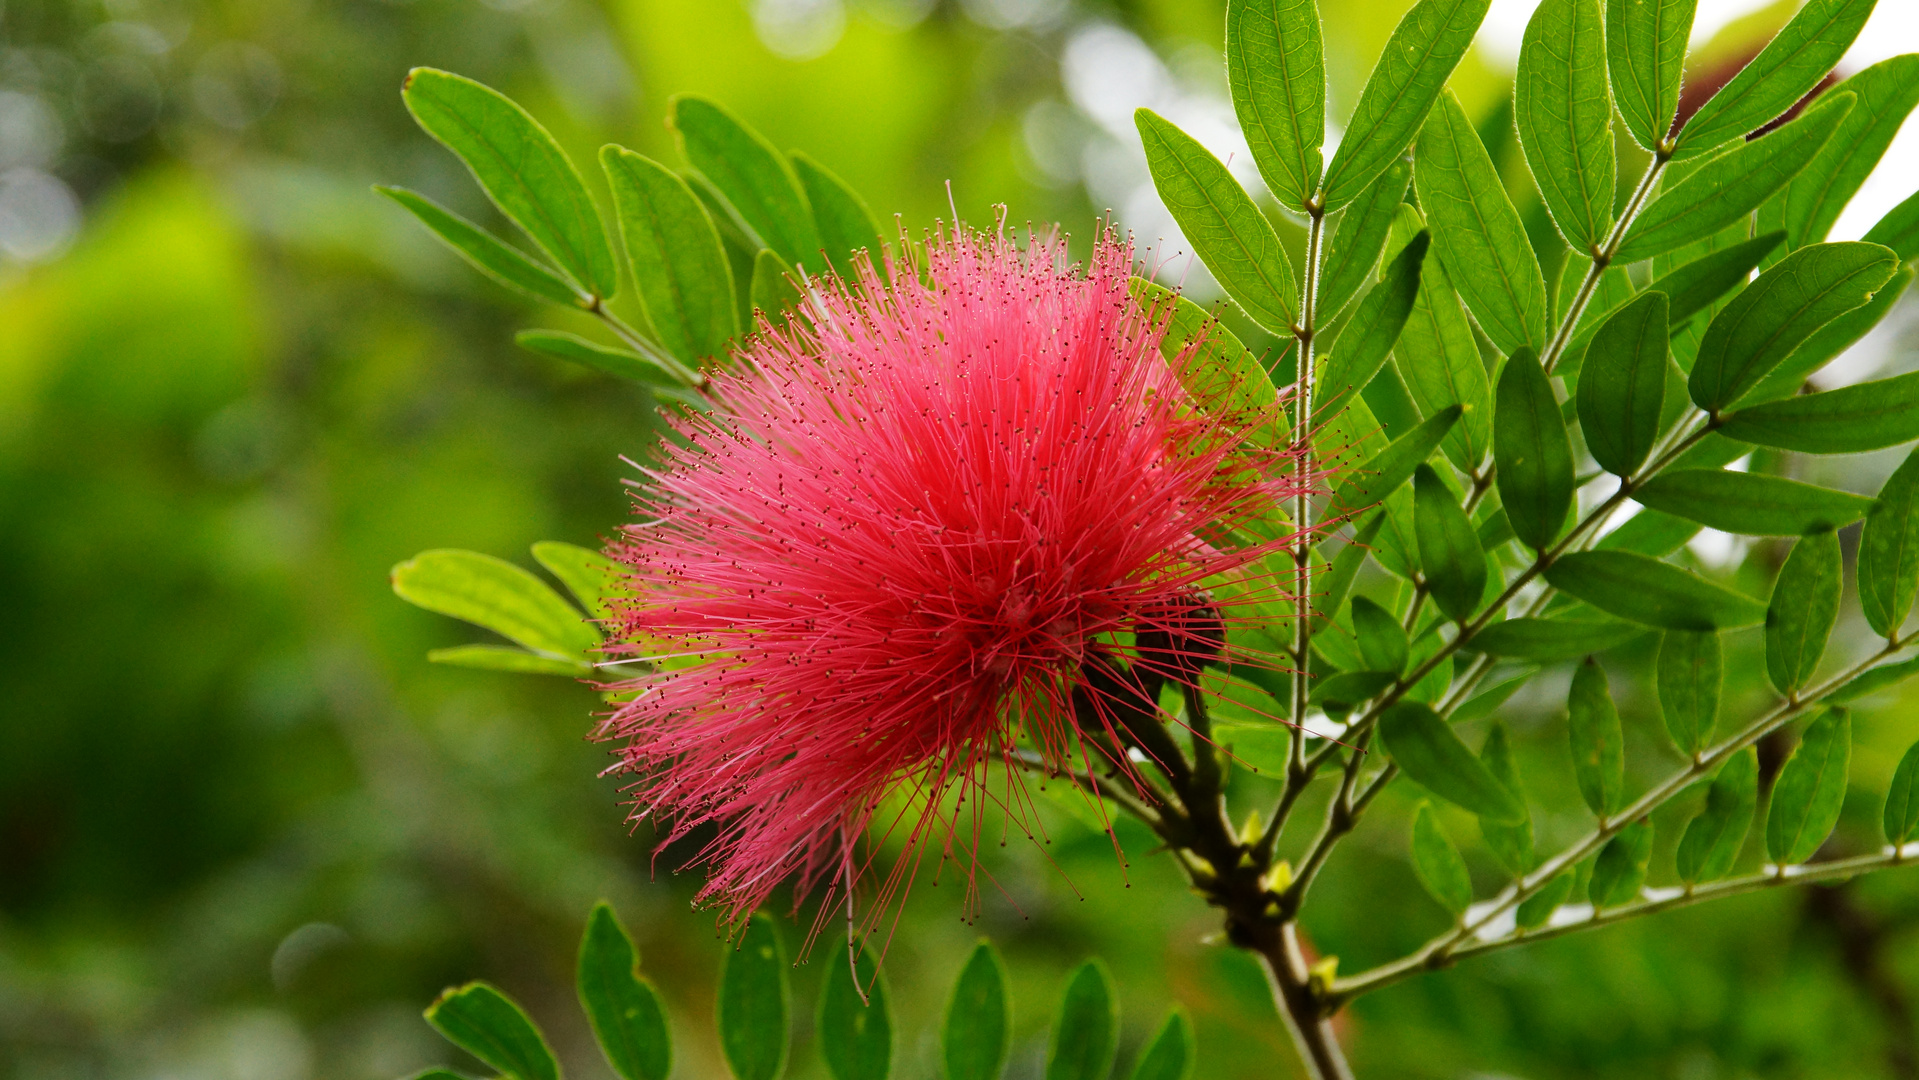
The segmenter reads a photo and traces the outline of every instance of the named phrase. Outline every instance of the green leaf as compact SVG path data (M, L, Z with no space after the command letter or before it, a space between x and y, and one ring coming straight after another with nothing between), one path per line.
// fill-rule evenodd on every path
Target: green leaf
M1415 815L1410 844L1411 859L1416 876L1431 897L1455 917L1462 915L1471 904L1472 888L1467 868L1457 849L1441 830L1430 805L1422 801Z
M1785 218L1791 247L1823 241L1837 218L1879 162L1889 144L1919 100L1919 54L1905 54L1874 64L1843 82L1837 90L1854 92L1858 100L1854 108L1839 124L1823 150L1794 179L1786 191Z
M1353 535L1324 572L1316 575L1313 602L1313 627L1315 634L1325 625L1330 613L1337 611L1344 602L1360 569L1385 521L1385 510L1372 513L1359 523Z
M1899 269L1886 284L1879 288L1867 303L1839 316L1812 334L1754 388L1741 402L1747 405L1790 397L1801 392L1807 379L1851 347L1882 322L1905 293L1915 276L1914 268L1907 266Z
M602 222L580 174L552 136L522 108L503 95L471 79L430 68L415 68L406 76L402 96L419 126L459 156L494 203L586 291L602 299L617 294L618 270Z
M1661 558L1676 551L1701 530L1701 525L1676 516L1657 511L1643 509L1617 529L1601 538L1595 547L1599 550L1613 550L1633 552L1655 558Z
M1008 1056L1011 1036L1011 1010L1004 964L994 946L983 940L974 949L956 981L945 1011L941 1040L945 1080L997 1080Z
M583 661L586 653L600 645L600 635L581 613L530 572L496 557L451 548L426 551L392 568L391 581L395 594L419 607L466 621L493 631L537 653L560 659Z
M1334 719L1341 720L1359 705L1367 701L1393 684L1396 677L1392 672L1363 670L1345 672L1321 678L1313 684L1308 703L1318 706Z
M1919 438L1919 372L1893 378L1759 404L1727 415L1721 430L1727 437L1766 446L1818 454L1856 453L1893 446Z
M1392 614L1368 598L1355 597L1351 606L1353 626L1360 650L1370 671L1397 675L1405 669L1409 653L1409 646L1406 631Z
M1561 556L1543 574L1551 585L1610 614L1646 625L1670 629L1707 630L1756 624L1764 621L1765 607L1749 597L1704 580L1680 568L1638 554L1621 551L1592 551Z
M1530 348L1523 348L1509 356L1499 379L1495 404L1493 446L1497 486L1515 537L1538 552L1549 548L1562 532L1574 498L1574 470L1571 446L1555 391Z
M1691 885L1717 880L1730 872L1741 850L1752 823L1757 801L1758 762L1755 748L1747 747L1727 760L1715 776L1708 791L1706 807L1687 826L1677 851L1677 870L1681 880Z
M1302 213L1318 188L1321 175L1321 147L1324 141L1326 76L1319 13L1315 0L1231 0L1227 6L1225 44L1229 85L1236 114L1262 178L1280 204Z
M1525 29L1517 64L1514 116L1520 143L1545 204L1559 230L1576 252L1589 255L1601 250L1612 225L1616 162L1611 124L1612 104L1608 81L1605 27L1598 0L1543 0ZM1678 73L1675 67L1671 77L1676 93Z
M1802 536L1795 544L1777 577L1766 620L1766 656L1768 673L1776 689L1790 698L1808 682L1822 657L1837 618L1842 585L1843 566L1839 539L1833 531Z
M410 1075L406 1080L471 1080L465 1075L449 1069L437 1067L431 1067Z
M1443 92L1429 115L1418 141L1414 179L1421 207L1429 222L1434 244L1450 280L1481 327L1503 354L1523 347L1544 348L1548 312L1544 280L1523 225L1486 150L1455 96Z
M591 675L594 669L591 664L583 660L556 658L506 646L476 644L430 650L426 657L431 662L451 666L512 673L557 675L578 678Z
M1440 259L1427 258L1421 266L1421 285L1414 308L1394 349L1398 368L1420 413L1429 417L1452 405L1463 409L1462 422L1450 432L1443 445L1449 459L1464 472L1477 470L1490 448L1491 398L1488 376L1471 326Z
M525 330L515 333L515 343L530 351L586 366L615 377L652 386L674 388L686 386L685 382L652 361L630 350L603 345L568 332L544 330Z
M1813 720L1775 782L1767 824L1766 842L1768 855L1780 866L1802 863L1813 855L1836 826L1844 800L1850 756L1850 717L1846 708L1831 708Z
M1840 528L1864 516L1873 501L1865 497L1774 476L1716 469L1676 469L1665 471L1634 491L1632 497L1643 505L1731 533L1760 536L1794 536Z
M1139 1059L1131 1075L1131 1080L1188 1080L1193 1071L1195 1047L1192 1027L1183 1010L1175 1008L1170 1013L1158 1032Z
M1664 292L1648 291L1607 320L1594 335L1579 376L1576 394L1577 411L1587 448L1600 466L1619 476L1629 476L1644 463L1660 432L1668 361L1668 300Z
M817 1019L820 1053L833 1080L888 1080L892 1058L892 1028L885 983L870 956L863 950L858 957L857 984L854 962L831 961L821 993Z
M1669 326L1671 332L1676 333L1699 312L1706 310L1735 288L1747 284L1751 273L1784 239L1784 231L1774 231L1744 242L1711 252L1675 268L1653 282L1647 290L1665 293L1670 301Z
M1523 929L1533 929L1548 922L1554 910L1564 903L1571 893L1575 880L1574 872L1568 871L1558 875L1519 905L1516 912L1516 924Z
M1688 244L1709 238L1752 212L1784 187L1817 155L1854 102L1850 94L1825 94L1798 118L1776 130L1714 158L1653 199L1627 231L1616 257L1622 264L1669 252Z
M1336 490L1329 508L1328 519L1337 519L1372 507L1406 482L1439 444L1460 417L1461 411L1457 405L1437 411L1412 431L1395 440L1381 452L1353 471Z
M1292 268L1272 225L1222 163L1192 137L1147 108L1134 113L1157 190L1181 231L1224 290L1255 322L1278 335L1291 333L1299 306Z
M1320 400L1315 406L1316 415L1327 416L1338 411L1351 397L1375 378L1389 357L1413 309L1420 285L1420 270L1428 248L1428 234L1422 231L1396 255L1379 282L1361 301L1348 325L1341 331L1318 381Z
M1864 241L1881 244L1893 250L1902 262L1909 261L1919 254L1919 192L1915 192L1883 217L1862 237Z
M1667 137L1676 114L1687 45L1694 18L1696 0L1606 0L1606 45L1612 86L1622 120L1634 140L1646 150L1658 150Z
M1710 739L1715 727L1723 680L1722 650L1719 635L1713 631L1670 630L1663 636L1656 664L1656 690L1666 727L1680 752L1689 757L1695 757Z
M537 1027L520 1007L493 986L478 981L445 991L425 1012L426 1020L443 1036L511 1080L559 1080L559 1067L553 1053Z
M791 164L810 205L823 248L835 271L843 278L851 278L854 272L853 253L866 250L877 269L884 267L884 252L879 227L864 199L839 177L807 155L797 151L790 155Z
M630 269L647 321L669 353L690 365L725 355L729 342L740 334L732 276L718 234L706 210L683 179L660 164L622 147L608 145L601 150L601 161L613 195Z
M1646 631L1642 626L1615 620L1583 620L1522 617L1492 623L1460 646L1463 650L1510 658L1546 662L1570 659L1610 649L1643 635Z
M1117 1048L1118 1009L1105 966L1099 960L1087 960L1070 973L1061 998L1049 1045L1044 1080L1107 1080Z
M1890 638L1898 632L1910 611L1919 588L1919 449L1913 450L1885 482L1860 534L1856 573L1861 605L1866 621L1877 634Z
M1619 716L1611 696L1605 672L1593 658L1589 657L1575 670L1568 699L1569 736L1576 782L1582 797L1595 815L1603 820L1617 811L1624 802L1624 763L1623 732Z
M1455 724L1464 724L1490 714L1501 706L1539 673L1537 668L1523 668L1520 674L1479 693L1452 710L1449 719Z
M670 1037L664 1012L654 987L638 974L638 953L610 906L603 900L593 908L580 946L577 970L577 993L607 1061L623 1080L667 1080L672 1060Z
M1130 279L1129 288L1136 300L1148 308L1149 318L1166 322L1160 348L1184 386L1205 409L1267 442L1282 442L1286 439L1285 422L1269 372L1233 333L1203 307L1170 290L1141 278Z
M753 307L770 319L777 319L782 313L791 313L800 300L801 294L795 282L796 273L791 265L770 249L762 249L755 260L750 292Z
M1845 704L1864 698L1878 691L1897 684L1919 673L1919 658L1915 658L1870 669L1825 696L1822 700L1830 704Z
M766 914L754 914L737 944L725 953L718 990L717 1020L721 1049L735 1080L775 1080L784 1069L788 1050L788 1020L790 1000L786 971L787 962L776 924Z
M1915 744L1902 757L1894 773L1882 819L1885 836L1889 843L1896 847L1905 845L1919 825L1919 744Z
M1619 906L1637 899L1645 880L1654 837L1653 825L1644 818L1627 826L1602 848L1595 862L1588 895L1596 909Z
M1488 848L1508 872L1517 878L1531 871L1535 864L1532 824L1529 816L1517 824L1502 823L1485 820L1480 821L1481 832ZM1503 722L1495 721L1491 726L1479 757L1491 774L1498 780L1523 804L1525 797L1514 759L1508 730Z
M1754 131L1787 111L1831 71L1859 33L1877 0L1810 0L1766 47L1689 119L1675 141L1681 155L1701 152Z
M1463 622L1475 613L1486 587L1487 575L1486 558L1471 524L1448 487L1431 467L1423 464L1414 471L1415 531L1420 558L1435 605L1450 618Z
M1814 332L1844 312L1865 304L1895 273L1899 264L1892 252L1876 244L1849 242L1807 246L1790 254L1762 274L1713 318L1706 330L1687 384L1691 397L1698 406L1714 415L1737 402Z
M1328 213L1352 201L1405 150L1426 120L1426 116L1473 39L1488 9L1489 0L1419 0L1396 26L1367 82L1323 181L1324 208Z
M1323 259L1317 308L1322 326L1338 314L1366 282L1386 247L1394 221L1398 217L1412 174L1411 161L1399 156L1344 211L1328 243Z
M628 572L619 563L596 551L557 541L541 541L532 545L532 552L536 560L565 585L582 606L597 619L610 618L612 614L608 601Z
M817 269L822 242L814 225L812 210L788 161L773 145L716 102L698 96L678 95L671 101L671 122L686 160L723 195L745 225L753 230L758 246L774 250L790 264Z
M376 186L373 190L404 207L451 249L487 276L529 298L574 307L589 307L593 299L543 265L535 262L502 240L420 194L403 188Z
M1379 733L1389 755L1411 779L1435 794L1483 818L1515 825L1527 819L1526 806L1462 743L1449 725L1432 708L1419 702L1402 700L1385 711L1379 721Z

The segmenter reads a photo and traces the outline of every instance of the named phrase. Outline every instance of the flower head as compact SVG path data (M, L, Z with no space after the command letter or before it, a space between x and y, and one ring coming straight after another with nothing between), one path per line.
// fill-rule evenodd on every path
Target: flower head
M1130 662L1187 678L1220 649L1219 616L1201 587L1230 577L1271 579L1254 564L1282 541L1232 542L1233 526L1266 514L1291 492L1277 461L1233 436L1237 421L1199 409L1159 350L1165 321L1128 294L1131 247L1104 235L1085 271L1067 266L1063 243L954 232L927 242L919 265L898 261L852 285L826 281L811 291L806 317L778 330L763 323L737 369L714 375L715 412L683 418L637 501L640 517L610 549L631 572L617 612L625 651L659 660L602 727L637 780L635 816L668 820L675 839L706 823L718 830L699 857L711 867L703 898L750 911L784 880L806 892L824 879L850 888L864 867L855 845L885 794L907 784L929 810L905 828L909 847L942 830L951 845L960 822L938 819L941 792L978 790L988 762L1008 760L1019 738L1056 764L1084 750L1072 697L1086 694L1088 668L1116 667L1141 636Z

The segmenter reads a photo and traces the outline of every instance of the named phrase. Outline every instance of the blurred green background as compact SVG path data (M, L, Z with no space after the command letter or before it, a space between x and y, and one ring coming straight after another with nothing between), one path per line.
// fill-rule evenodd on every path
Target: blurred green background
M396 92L407 67L428 64L475 76L526 103L583 163L607 139L671 160L663 116L672 92L714 95L784 146L812 153L916 232L954 205L972 221L1061 222L1084 238L1105 208L1145 244L1170 231L1129 128L1132 107L1150 103L1251 173L1225 100L1221 4L1212 0L207 0L7 0L0 12L0 1076L17 1080L385 1080L437 1061L468 1065L418 1017L442 986L484 976L528 1004L576 1077L608 1077L571 999L571 955L591 901L612 898L673 1010L681 1078L723 1076L711 1028L712 983L722 946L671 855L653 869L651 828L629 832L603 748L584 741L596 696L567 682L433 668L424 651L482 636L395 599L387 568L426 547L461 546L519 559L540 538L592 544L625 516L620 456L645 453L651 412L643 391L512 347L517 326L573 326L558 312L526 310L446 253L367 186L402 183L498 224L455 160L411 125ZM1361 1075L1384 1077L1911 1077L1919 947L1919 875L1897 872L1837 888L1754 896L1468 963L1362 1000L1341 1023ZM1113 965L1124 1000L1121 1070L1174 1002L1197 1019L1203 1078L1291 1075L1258 970L1205 938L1217 924L1133 831L1124 882L1107 838L1061 814L1045 853L1017 844L994 854L982 920L966 926L952 882L915 891L888 959L903 1077L935 1076L934 1027L950 980L978 934L1002 944L1016 979L1015 1078L1038 1077L1059 977L1088 954ZM1415 944L1445 924L1403 860L1406 800L1389 799L1333 863L1307 920L1317 946L1354 970ZM1877 796L1917 725L1896 701L1860 716L1855 800L1833 850L1869 848ZM1326 3L1334 116L1347 110L1405 0ZM1508 708L1536 794L1571 791L1552 679ZM1497 107L1528 3L1506 4L1453 85L1482 116ZM822 962L796 969L796 1077L822 1076L808 1020ZM1910 354L1910 307L1846 361L1857 375ZM1569 798L1540 809L1543 836L1570 839L1584 813ZM1650 747L1658 715L1644 688L1620 703ZM1722 51L1784 19L1778 4L1721 37ZM1173 240L1156 259L1205 294ZM1893 460L1829 481L1871 491ZM1642 780L1671 768L1649 749L1633 764ZM1722 24L1743 6L1707 1L1700 10Z

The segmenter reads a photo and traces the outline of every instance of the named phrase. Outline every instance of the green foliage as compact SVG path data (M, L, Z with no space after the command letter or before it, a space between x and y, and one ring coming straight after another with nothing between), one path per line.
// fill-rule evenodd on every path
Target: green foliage
M1561 234L1576 252L1590 255L1601 250L1612 225L1616 166L1605 28L1599 0L1544 0L1533 14L1522 41L1515 86L1514 116L1521 146L1544 202ZM1676 97L1678 70L1676 62L1670 73L1657 70L1645 72L1655 98L1635 102L1645 115L1664 108L1668 80ZM1655 54L1659 65L1669 61L1670 50Z
M1379 63L1370 74L1323 182L1323 206L1329 213L1352 201L1410 145L1455 67L1463 57L1488 9L1489 0L1420 0L1402 18L1385 45Z
M1327 246L1321 274L1319 304L1322 315L1329 322L1340 313L1368 279L1386 247L1412 177L1411 160L1402 157L1395 159L1343 212ZM1412 259L1416 271L1419 257Z
M496 206L552 258L581 290L600 300L616 295L619 277L603 224L578 171L551 135L522 108L501 94L470 79L429 68L416 68L408 74L402 96L420 126L460 157Z
M1850 714L1845 708L1830 708L1821 713L1808 727L1774 784L1766 831L1766 852L1779 865L1800 863L1811 857L1830 835L1839 818L1846 791L1851 748Z
M1600 466L1621 477L1633 474L1644 463L1660 432L1668 367L1669 305L1666 293L1648 291L1610 317L1595 333L1581 369L1577 392L1577 411L1587 449Z
M1644 555L1621 551L1596 551L1563 556L1544 572L1547 582L1555 587L1610 614L1649 626L1668 629L1705 630L1751 625L1764 621L1764 607L1749 597L1713 583L1683 569Z
M1499 378L1494 407L1493 454L1499 493L1512 531L1523 544L1544 552L1561 534L1573 502L1575 483L1572 449L1556 395L1531 348L1522 348L1509 357Z
M1895 846L1904 845L1919 826L1919 780L1919 743L1914 743L1901 758L1892 779L1882 817L1883 832L1888 842Z
M1822 658L1837 618L1843 581L1843 559L1837 532L1827 531L1803 536L1795 543L1776 580L1766 619L1766 654L1768 674L1776 690L1790 697L1807 684Z
M1749 133L1783 113L1826 76L1855 39L1875 6L1876 0L1810 0L1767 46L1688 120L1675 142L1680 153L1699 153Z
M639 975L639 954L608 903L602 901L593 908L580 946L577 969L577 994L606 1059L622 1080L666 1080L672 1065L671 1041L664 1012L653 984Z
M1336 489L1329 507L1329 515L1336 519L1370 508L1412 478L1415 471L1443 440L1462 414L1458 406L1448 406L1430 417L1413 430L1401 436L1362 465Z
M1749 747L1730 757L1715 775L1709 788L1705 807L1687 826L1677 852L1677 871L1682 881L1690 885L1714 881L1727 875L1736 861L1752 823L1758 796L1758 760L1756 751Z
M1589 657L1574 672L1568 699L1568 732L1576 783L1583 799L1595 815L1602 818L1608 817L1622 807L1624 796L1624 750L1623 731L1618 713L1611 696L1605 672L1593 658Z
M1518 877L1532 870L1536 862L1531 819L1529 815L1517 823L1499 822L1482 818L1480 824L1481 834L1489 849L1511 875ZM1511 735L1505 723L1494 721L1479 756L1490 774L1523 805L1526 800L1515 759Z
M1692 28L1696 0L1606 0L1605 39L1608 69L1620 117L1634 140L1647 151L1661 150L1677 111L1688 37Z
M1885 482L1861 532L1858 554L1857 577L1862 613L1874 631L1889 638L1897 634L1911 608L1919 586L1919 449L1913 450Z
M1837 123L1830 139L1810 163L1794 177L1785 192L1785 220L1791 247L1824 241L1836 219L1878 163L1892 139L1919 100L1919 54L1907 54L1876 63L1846 80L1839 89L1855 95L1854 107Z
M790 265L814 266L823 246L809 203L790 162L772 144L718 103L694 94L675 97L670 118L682 152L691 166L725 198L757 247L772 249Z
M1567 660L1610 649L1645 634L1644 627L1616 620L1519 617L1496 622L1474 635L1470 643L1460 646L1489 655L1542 662Z
M1646 506L1731 533L1761 536L1795 536L1839 528L1863 517L1872 504L1870 499L1781 477L1716 469L1675 469L1661 473L1634 492L1634 498Z
M1472 886L1466 865L1456 848L1440 828L1430 805L1422 803L1415 813L1410 843L1410 857L1417 877L1430 896L1455 917L1463 915L1472 901Z
M876 268L884 268L884 247L880 230L866 201L862 196L825 166L804 153L796 151L790 155L790 161L813 212L823 249L833 271L847 278L853 277L856 267L854 255L865 251Z
M1425 572L1434 602L1447 616L1463 622L1476 611L1487 582L1487 558L1474 530L1451 490L1430 466L1421 464L1414 473L1415 529L1421 565Z
M1194 1069L1194 1036L1191 1023L1182 1009L1175 1008L1139 1058L1131 1075L1131 1080L1188 1080Z
M512 1080L559 1080L560 1068L542 1034L520 1007L495 988L483 982L474 982L447 991L424 1012L427 1020L441 1035Z
M1068 976L1059 1001L1058 1010L1048 1049L1045 1072L1045 1080L1107 1080L1117 1048L1118 1008L1109 976L1103 964L1095 959L1083 963Z
M941 1031L941 1054L945 1080L996 1080L1004 1066L1011 1045L1011 1005L1004 964L997 950L984 940L975 947L952 989Z
M1515 825L1526 818L1525 804L1469 751L1443 719L1427 705L1404 700L1386 711L1379 720L1379 731L1388 753L1404 773L1433 793L1485 819Z
M391 576L394 592L415 605L478 625L513 640L538 657L568 666L573 674L586 674L592 669L586 654L600 644L600 635L580 612L534 575L503 560L474 552L443 549L425 552L394 567ZM475 666L467 653L452 662Z
M1691 757L1697 755L1712 736L1717 718L1723 682L1723 658L1720 636L1717 632L1674 629L1663 635L1656 667L1657 694L1667 730L1681 753Z
M1321 151L1325 130L1325 70L1319 11L1315 0L1232 0L1227 5L1226 28L1227 71L1235 109L1262 177L1280 203L1301 212L1318 189L1322 168Z
M1140 108L1135 117L1157 188L1181 230L1218 279L1222 288L1256 322L1277 334L1291 331L1298 309L1297 287L1288 257L1271 224L1221 162L1193 138L1149 109Z
M717 1024L722 1052L735 1080L776 1080L785 1068L788 1050L787 1034L790 1005L786 955L776 923L764 913L753 915L725 958L718 986Z
M631 274L649 326L670 353L689 365L724 356L729 341L740 333L731 274L716 230L706 210L683 179L659 163L626 149L609 145L601 150L601 162L611 190Z
M532 299L583 307L591 306L592 299L550 269L532 260L501 240L422 195L402 188L377 186L373 189L405 208L450 248L492 279Z
M796 270L772 249L762 249L755 258L750 286L751 306L771 320L796 303L800 296Z
M817 1025L821 1055L833 1080L885 1080L890 1075L893 1048L892 1025L885 982L871 955L863 950L846 963L832 962L819 1000Z
M1771 447L1820 454L1856 453L1893 446L1919 438L1919 377L1911 374L1753 406L1728 415L1722 429L1727 437Z
M1166 331L1161 341L1162 354L1174 364L1182 383L1204 407L1225 417L1235 426L1245 426L1253 438L1280 419L1277 392L1266 369L1238 338L1198 304L1144 278L1131 279L1129 290L1157 317L1165 320ZM1282 437L1283 430L1271 433L1274 441Z
M1423 230L1408 243L1383 270L1378 284L1368 292L1341 333L1318 381L1321 398L1314 408L1317 415L1331 415L1343 408L1347 400L1373 381L1390 356L1413 309L1419 288L1420 270L1429 246L1429 234Z

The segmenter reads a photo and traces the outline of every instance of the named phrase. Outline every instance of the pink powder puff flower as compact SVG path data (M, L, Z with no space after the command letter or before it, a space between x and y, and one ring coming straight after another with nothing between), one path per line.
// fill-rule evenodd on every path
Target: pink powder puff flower
M664 819L673 841L706 824L717 830L696 858L711 870L700 898L748 914L785 880L802 899L823 880L851 890L873 856L855 851L882 799L903 785L925 809L905 830L909 857L940 830L944 856L978 843L981 805L992 800L1018 818L1032 805L1009 766L1006 792L984 791L987 765L1009 762L1019 741L1057 765L1092 766L1072 698L1087 695L1089 667L1109 694L1120 657L1187 679L1198 665L1166 654L1169 639L1214 648L1188 628L1200 587L1227 579L1281 594L1285 583L1260 561L1290 538L1251 540L1233 526L1268 517L1295 489L1286 455L1243 444L1238 425L1276 420L1204 413L1159 351L1166 320L1128 295L1131 246L1103 234L1086 271L1068 266L1063 242L1036 238L1023 252L1008 237L956 230L919 246L920 266L892 260L884 277L865 265L858 283L813 282L803 319L777 329L763 322L735 368L711 376L716 411L682 418L636 499L639 517L609 549L630 571L616 606L621 655L658 660L649 674L612 687L629 694L600 728L636 781L634 819ZM912 875L899 858L876 909ZM948 793L956 789L973 831L964 838ZM1095 702L1104 737L1114 739L1112 712Z

